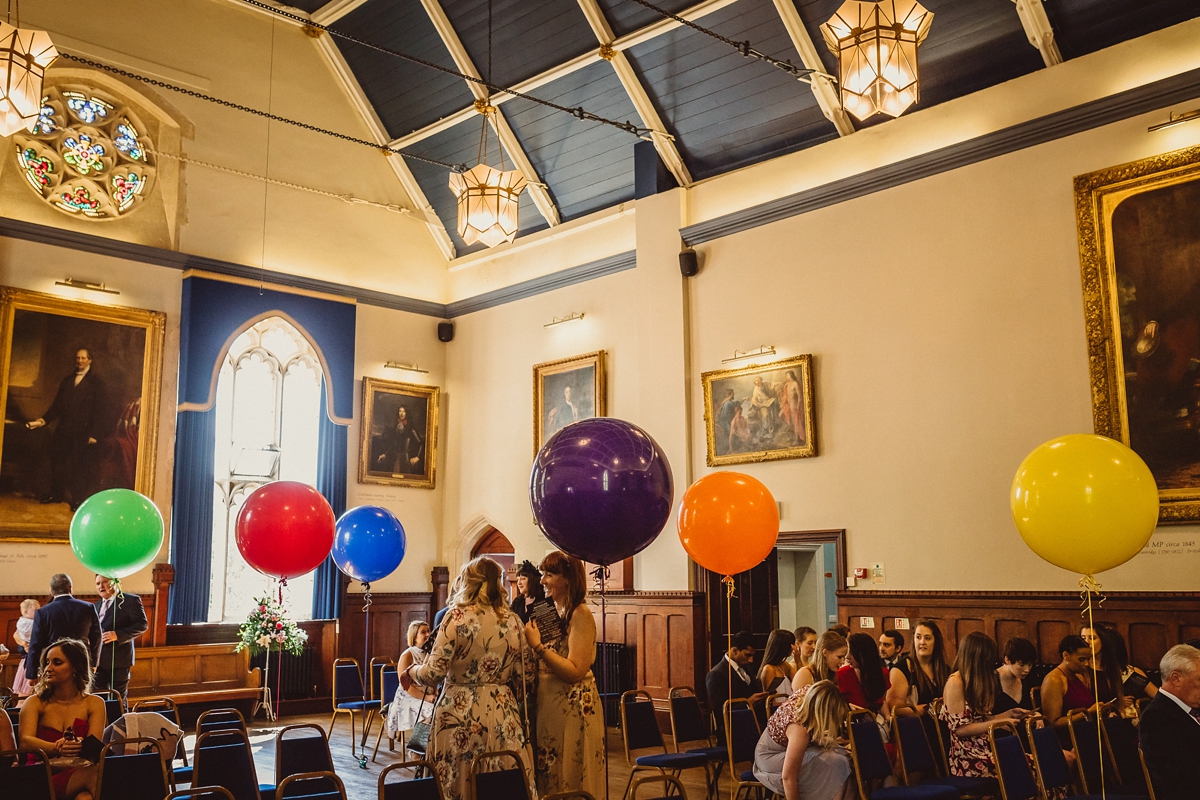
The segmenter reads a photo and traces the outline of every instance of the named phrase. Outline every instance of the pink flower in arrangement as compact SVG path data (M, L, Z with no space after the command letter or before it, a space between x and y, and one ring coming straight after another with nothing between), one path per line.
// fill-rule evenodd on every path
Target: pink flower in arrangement
M260 612L264 612L264 614L267 610L267 607L264 605L260 605Z

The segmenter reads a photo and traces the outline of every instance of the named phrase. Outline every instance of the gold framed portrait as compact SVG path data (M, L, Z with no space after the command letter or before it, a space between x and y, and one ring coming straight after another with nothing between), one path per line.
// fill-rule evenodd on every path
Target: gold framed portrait
M538 453L547 439L566 425L589 418L606 416L605 350L534 365L533 370L533 395L534 455Z
M1074 184L1086 331L1095 433L1125 442L1148 464L1158 484L1160 499L1160 523L1193 523L1200 519L1200 257L1200 147L1193 147L1075 177Z
M770 363L702 373L708 466L717 466L816 456L812 355L806 354Z
M125 488L153 496L158 429L165 313L92 303L8 287L0 287L0 399L6 412L0 436L0 541L68 543L70 522L78 506L90 495L109 488Z
M362 392L362 411L360 435L359 483L388 485L431 489L435 487L436 474L440 388L364 377Z

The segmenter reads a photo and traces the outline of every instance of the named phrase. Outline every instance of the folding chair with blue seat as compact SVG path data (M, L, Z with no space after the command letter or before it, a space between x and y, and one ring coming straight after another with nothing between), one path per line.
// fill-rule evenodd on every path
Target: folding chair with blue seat
M1109 752L1114 769L1115 784L1122 787L1121 791L1149 796L1149 784L1142 769L1139 748L1138 732L1132 720L1121 716L1110 715L1104 717L1103 734L1105 747Z
M246 722L239 710L231 708L221 708L204 711L199 717L196 726L196 735L198 736L204 733L228 730L247 732Z
M161 754L159 741L150 738L138 737L108 743L103 746L98 764L95 800L163 800L170 791L169 780L164 759ZM125 754L131 747L133 752Z
M273 793L275 786L258 784L256 769L248 740L244 732L235 730L221 730L202 733L197 738L193 756L194 766L193 786L220 786L229 790L236 800L262 800L262 790Z
M675 751L702 755L707 759L709 767L706 788L706 796L713 797L728 756L727 748L714 743L709 716L703 713L692 687L674 687L668 691L668 708Z
M173 723L182 732L183 728L177 704L170 698L160 697L140 699L133 706L132 712L157 713ZM187 753L183 737L181 736L174 756L167 765L171 773L172 785L176 786L181 783L190 783L193 775L193 769L188 763ZM183 767L175 767L173 762L180 759L183 763Z
M0 752L0 763L14 761L13 765L5 767L0 771L1 786L5 792L5 797L18 798L22 800L55 800L51 770L48 757L44 750L22 748Z
M1040 715L1034 715L1026 719L1028 738L1032 746L1032 754L1043 797L1050 797L1058 790L1064 790L1072 796L1072 800L1101 800L1101 795L1076 793L1076 781L1065 756L1057 733L1054 728L1046 724L1046 718ZM1117 795L1108 791L1107 797L1116 800Z
M581 790L569 791L556 793L544 796L540 800L597 800L588 792Z
M106 716L106 725L110 725L117 721L126 711L126 706L124 700L120 694L114 690L98 690L93 693L105 702Z
M852 764L861 800L959 800L959 793L953 787L938 785L896 786L882 786L884 782L894 775L874 713L864 710L849 713L848 724Z
M747 700L737 698L726 701L723 711L726 749L726 757L730 765L733 795L733 800L752 792L759 796L764 788L753 774L752 769L756 747L761 733L756 715Z
M1149 798L1145 785L1139 789L1122 785L1112 755L1107 748L1101 731L1096 722L1096 714L1074 711L1067 715L1067 725L1072 746L1076 756L1080 781L1079 790L1084 794L1103 794L1116 798Z
M310 723L287 726L278 731L275 738L275 779L277 786L281 787L284 779L293 775L312 773L335 772L324 730L318 725ZM291 736L287 734L298 731L309 731L314 735L302 736ZM282 796L278 788L271 799ZM264 800L268 800L268 791L262 790Z
M414 760L388 766L382 771L378 780L378 800L443 800L443 795L431 762L423 760ZM413 769L414 778L387 784L386 779L389 774L404 769Z
M897 761L901 770L902 783L907 786L930 785L941 785L953 787L961 798L981 798L993 796L997 793L997 781L992 778L945 775L940 774L934 752L930 745L925 726L913 706L901 705L892 710L892 740L897 749ZM906 709L910 714L896 713Z
M204 798L220 798L223 800L235 800L234 796L225 788L216 786L204 786L200 787L192 787L172 792L165 800L200 800Z
M949 774L949 763L948 758L950 739L949 725L941 718L940 711L944 703L943 698L936 698L927 705L925 711L920 716L925 729L928 741L935 747L935 755L938 761L939 773L943 775Z
M521 757L515 750L485 752L472 759L468 780L473 788L474 797L480 800L531 800L527 777ZM505 759L510 759L515 763L515 767L506 769L502 766ZM496 769L497 764L502 768Z
M282 800L348 800L343 782L334 772L330 771L314 771L290 775L279 782L276 794Z
M369 726L373 714L381 709L381 701L367 698L358 661L352 658L337 658L333 663L333 678L332 703L334 708L327 739L331 738L335 723L339 714L350 714L352 755L356 754L355 714L359 712L364 714L363 730L365 750L365 733Z
M660 774L661 775L643 775L633 782L630 794L630 800L687 800L686 792L680 780L674 777ZM662 788L647 796L641 795L640 791L643 786L652 786L656 784L662 784ZM587 796L586 793L567 794L568 797Z
M19 719L20 709L15 707L9 707L4 709L5 713L9 716L10 721L13 726L14 731L19 730Z
M671 753L667 751L660 732L652 700L647 692L640 690L631 690L623 693L620 700L621 728L627 762L632 770L621 798L627 797L633 780L639 772L651 770L661 774L671 773L677 775L682 769L703 769L708 776L708 757L697 753ZM655 750L656 752L638 756L633 755L638 750Z
M383 704L379 713L381 724L372 758L373 763L376 759L381 741L386 732L386 720L389 710L389 706L393 702L399 686L399 678L397 669L395 665L385 665L380 674L381 689L380 698ZM389 735L389 752L394 752L396 737ZM399 732L403 749L403 732Z
M1002 800L1039 800L1041 794L1036 775L1030 767L1017 726L1009 720L991 723L988 732L989 745L997 772Z

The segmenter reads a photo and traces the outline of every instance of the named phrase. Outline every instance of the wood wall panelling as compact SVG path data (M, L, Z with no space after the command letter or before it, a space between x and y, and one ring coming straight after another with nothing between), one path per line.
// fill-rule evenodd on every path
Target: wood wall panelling
M398 660L407 645L405 637L408 625L413 621L420 620L431 623L436 609L432 609L433 595L429 592L407 592L403 593L373 593L370 608L370 634L371 644L367 658L384 658ZM338 657L354 658L360 662L364 660L364 626L367 620L364 610L363 594L348 594L340 624L337 652Z

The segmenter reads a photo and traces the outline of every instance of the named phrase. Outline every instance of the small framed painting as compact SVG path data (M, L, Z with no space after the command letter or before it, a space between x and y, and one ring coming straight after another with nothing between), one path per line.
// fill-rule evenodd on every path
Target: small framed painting
M573 422L606 415L605 350L535 365L533 379L534 407L534 456L552 435Z
M707 445L707 465L714 466L816 456L812 366L812 355L807 354L767 364L702 373Z
M364 377L360 439L359 482L431 489L435 486L440 388Z

